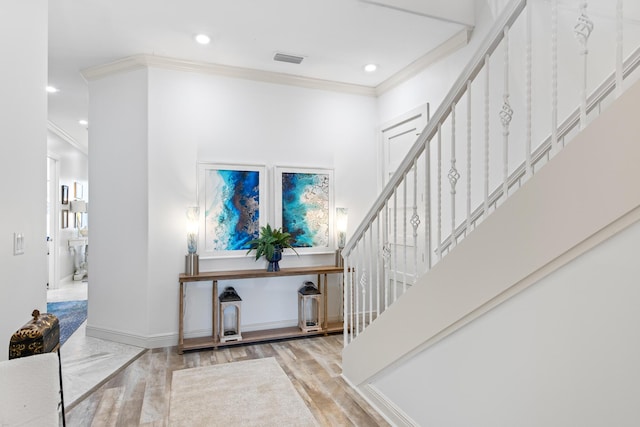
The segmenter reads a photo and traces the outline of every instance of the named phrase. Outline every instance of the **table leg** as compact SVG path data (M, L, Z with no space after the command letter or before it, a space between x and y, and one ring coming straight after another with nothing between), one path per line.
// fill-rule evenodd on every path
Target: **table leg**
M328 275L324 273L323 288L324 297L323 299L324 305L323 310L324 308L323 329L326 331L328 327L328 285L327 283L328 279Z
M218 315L219 317L218 308L218 281L213 279L212 290L212 331L214 346L216 349L219 342L218 329Z
M179 332L178 353L183 355L184 337L184 283L180 281L179 294Z

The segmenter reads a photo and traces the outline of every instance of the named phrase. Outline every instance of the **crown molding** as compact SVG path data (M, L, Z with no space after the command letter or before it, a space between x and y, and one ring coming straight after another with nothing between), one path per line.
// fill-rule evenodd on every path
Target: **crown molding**
M80 143L74 138L64 130L48 119L47 124L47 129L54 134L66 142L86 155L88 155L88 148Z
M443 58L449 55L468 44L472 33L472 28L464 28L453 36L429 52L386 80L375 88L378 97L410 79L431 65Z
M87 82L115 74L149 67L216 75L279 84L303 87L307 88L333 91L365 96L376 97L375 88L361 85L350 84L287 74L214 64L152 55L139 54L102 65L88 68L80 72Z
M202 73L249 80L345 93L364 96L377 97L407 81L429 66L448 55L467 45L471 36L472 28L465 28L402 70L392 76L376 87L344 83L280 73L187 60L153 55L139 54L117 60L109 63L88 68L81 71L83 78L88 82L116 74L152 67L180 71Z

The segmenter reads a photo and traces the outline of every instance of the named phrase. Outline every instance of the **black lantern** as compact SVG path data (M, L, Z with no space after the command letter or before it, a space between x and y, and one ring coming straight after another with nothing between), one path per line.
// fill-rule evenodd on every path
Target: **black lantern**
M322 305L322 295L319 289L315 286L313 282L308 281L298 290L298 324L300 329L304 332L321 331L322 329L323 317L324 313L321 309Z
M220 342L234 341L238 341L242 340L240 328L241 318L241 302L242 300L233 287L226 287L223 292L219 297L219 336Z

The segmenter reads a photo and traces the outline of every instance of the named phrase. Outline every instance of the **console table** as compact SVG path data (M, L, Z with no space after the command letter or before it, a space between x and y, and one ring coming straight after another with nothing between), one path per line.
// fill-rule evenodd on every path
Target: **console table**
M342 322L332 323L327 322L327 283L329 274L340 274L344 272L343 267L327 266L284 268L276 272L269 272L263 269L257 270L238 270L203 272L196 275L179 274L179 281L180 286L179 295L179 335L178 351L181 355L184 350L191 350L233 345L296 337L316 335L342 331L343 327ZM265 330L242 332L242 340L220 343L218 335L218 281L243 279L309 275L317 274L318 286L323 295L324 320L320 331L308 332L300 331L299 326ZM185 310L184 299L187 284L202 281L212 281L212 335L194 338L184 338L184 314Z

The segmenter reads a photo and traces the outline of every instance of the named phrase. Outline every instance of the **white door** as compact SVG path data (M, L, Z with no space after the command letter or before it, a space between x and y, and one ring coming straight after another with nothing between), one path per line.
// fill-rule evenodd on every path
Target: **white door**
M414 283L419 272L424 270L424 248L414 242L412 226L408 224L413 213L413 206L417 203L416 199L423 201L425 196L420 189L414 197L414 188L413 179L408 179L406 187L406 198L404 186L398 192L394 202L390 203L387 212L387 223L386 244L389 251L389 255L385 272L387 287L386 297L392 302ZM387 184L427 124L429 117L429 106L426 104L405 114L382 127L382 157L383 185ZM421 177L418 182L422 181Z
M427 124L429 117L429 104L424 105L401 116L389 122L382 127L382 155L383 185L386 185L389 180L400 164Z

